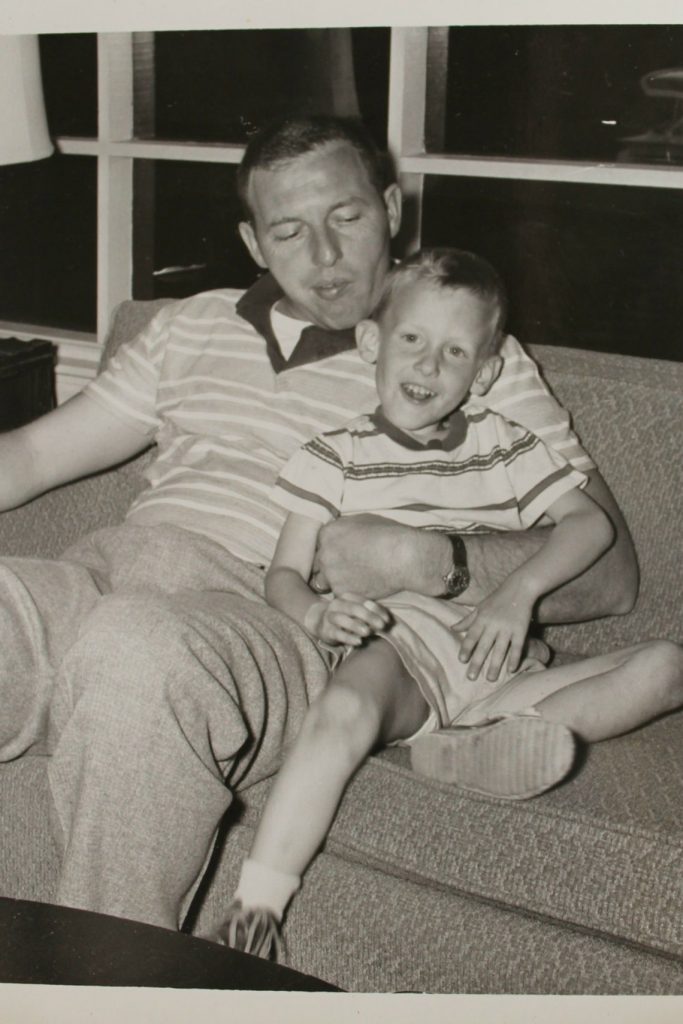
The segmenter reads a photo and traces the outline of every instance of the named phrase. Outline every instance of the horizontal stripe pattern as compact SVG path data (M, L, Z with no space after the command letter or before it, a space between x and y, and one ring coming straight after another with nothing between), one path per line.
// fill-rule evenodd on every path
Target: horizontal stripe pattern
M373 368L364 363L353 349L275 374L268 358L265 341L235 310L234 295L218 290L166 305L134 342L122 346L99 377L86 388L91 397L157 445L157 458L146 471L147 486L134 503L128 515L137 521L171 523L209 536L245 559L265 565L270 560L285 513L273 496L273 485L284 463L309 439L319 433L340 428L344 423L376 405ZM524 381L524 389L541 392L514 413L532 429L551 431L553 444L565 444L579 461L587 459L569 429L566 414L545 390L534 365L513 338L505 341L505 368ZM502 386L500 397L510 399L510 389Z
M525 529L536 523L562 494L586 483L586 476L548 448L537 436L491 410L477 410L467 417L467 430L462 444L454 450L409 447L378 429L367 415L356 420L344 430L332 432L310 442L294 455L282 472L276 486L276 496L284 508L324 523L341 514L375 513L406 525L422 528L456 529L463 532Z

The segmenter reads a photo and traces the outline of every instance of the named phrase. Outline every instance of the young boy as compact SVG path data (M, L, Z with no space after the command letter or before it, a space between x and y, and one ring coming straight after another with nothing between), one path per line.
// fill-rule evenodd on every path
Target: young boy
M525 429L469 400L484 395L499 373L507 297L497 274L483 259L454 249L420 252L392 271L373 319L360 322L355 333L361 357L375 365L380 408L306 444L287 464L275 487L288 513L266 581L267 600L296 620L330 650L331 679L322 695L314 702L274 784L250 854L244 865L224 933L229 945L266 956L278 952L280 920L302 874L326 836L347 782L377 744L408 743L415 770L478 792L509 798L529 798L559 781L573 764L574 734L591 741L618 735L683 702L680 647L657 641L552 670L522 655L535 602L544 594L584 571L610 544L613 531L607 516L581 489L586 479ZM308 586L318 531L333 516L363 512L380 514L413 526L457 532L524 529L541 520L555 524L543 547L476 608L404 591L378 603L348 593L322 598Z

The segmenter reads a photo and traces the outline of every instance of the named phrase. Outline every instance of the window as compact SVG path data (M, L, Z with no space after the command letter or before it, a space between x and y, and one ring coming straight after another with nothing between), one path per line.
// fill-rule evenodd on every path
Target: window
M42 163L0 169L0 229L4 239L0 330L58 340L63 396L93 374L113 307L125 297L179 296L218 286L245 287L256 275L238 237L234 173L250 131L284 109L316 109L361 114L378 140L393 152L407 203L398 253L419 244L453 243L486 252L504 273L512 296L512 327L522 340L589 347L680 359L683 292L677 242L683 223L683 29L679 26L475 26L431 29L286 29L45 36L40 40L48 118L60 152Z
M430 86L428 103L441 107L440 132L433 127L426 148L454 153L561 160L683 163L683 134L674 128L683 116L683 27L679 26L513 26L461 27L447 30L446 89ZM680 68L675 79L668 69Z

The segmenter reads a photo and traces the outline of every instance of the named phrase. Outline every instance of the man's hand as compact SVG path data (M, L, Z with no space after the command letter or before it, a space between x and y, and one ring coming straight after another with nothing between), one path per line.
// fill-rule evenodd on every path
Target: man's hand
M390 615L388 611L375 602L353 593L345 593L339 597L315 602L307 611L304 622L305 628L320 640L329 644L346 644L359 647L368 636L382 631L390 624Z
M486 662L486 680L496 682L507 657L508 671L512 673L517 671L522 658L534 604L533 596L525 594L519 586L505 582L502 586L463 619L456 627L458 633L464 633L459 660L469 664L467 675L469 679L477 679Z
M319 593L331 589L335 594L352 593L377 599L407 589L431 596L439 596L444 589L443 576L450 568L452 550L448 538L434 531L420 530L394 523L378 516L360 515L338 518L321 529L310 586Z

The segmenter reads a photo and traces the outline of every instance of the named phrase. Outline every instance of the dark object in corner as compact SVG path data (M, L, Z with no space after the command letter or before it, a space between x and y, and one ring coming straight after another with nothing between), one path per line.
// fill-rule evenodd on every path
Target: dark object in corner
M54 367L57 347L48 341L40 340L21 341L16 338L0 338L0 431L6 431L25 424L55 407Z

